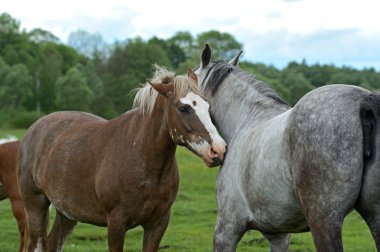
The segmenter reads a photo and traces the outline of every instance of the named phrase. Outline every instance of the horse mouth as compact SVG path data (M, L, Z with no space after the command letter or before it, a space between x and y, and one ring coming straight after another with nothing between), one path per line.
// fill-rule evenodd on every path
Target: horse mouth
M223 161L221 160L217 157L215 158L213 158L211 162L209 160L203 159L206 165L210 168L212 168L223 164Z
M218 166L222 164L223 164L223 160L219 157L218 153L214 151L214 150L212 147L208 148L206 154L201 156L206 165L211 168L214 167Z
M226 151L224 147L220 148L219 146L212 146L208 143L205 141L200 142L202 143L195 144L188 142L187 148L197 155L202 158L205 164L209 167L214 167L218 166L222 164L225 157Z

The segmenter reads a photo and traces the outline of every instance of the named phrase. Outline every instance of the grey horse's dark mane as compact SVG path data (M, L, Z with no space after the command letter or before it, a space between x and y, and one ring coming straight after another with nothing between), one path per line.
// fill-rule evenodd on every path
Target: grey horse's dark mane
M258 92L266 97L270 98L280 104L288 105L275 91L271 86L261 80L257 80L255 76L249 73L243 71L236 67L231 64L224 61L213 61L215 64L211 66L207 74L205 79L210 75L208 79L207 83L205 83L205 89L210 91L213 96L217 91L223 81L232 73L236 74L242 79L251 84Z

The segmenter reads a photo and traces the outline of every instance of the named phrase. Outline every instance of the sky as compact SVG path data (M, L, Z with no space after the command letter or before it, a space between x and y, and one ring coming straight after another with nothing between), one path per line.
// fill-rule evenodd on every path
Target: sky
M41 0L0 0L0 13L7 12L14 18L21 22L21 27L29 31L37 27L47 30L59 37L62 42L66 42L70 33L79 29L101 34L104 40L111 43L139 36L146 40L154 36L164 39L171 37L178 31L189 31L194 37L198 34L212 30L229 33L238 41L243 44L243 61L260 62L282 68L290 61L300 62L304 59L309 64L333 64L339 66L348 66L360 69L371 66L380 71L380 0L228 0L193 0L189 1L171 0L67 0L63 1Z

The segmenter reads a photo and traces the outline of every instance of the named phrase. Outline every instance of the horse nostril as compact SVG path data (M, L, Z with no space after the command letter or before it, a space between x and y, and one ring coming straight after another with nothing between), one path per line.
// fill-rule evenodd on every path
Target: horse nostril
M219 163L222 161L218 158L220 157L213 157L212 159L215 163Z
M218 154L214 149L212 146L211 149L212 154L217 155Z

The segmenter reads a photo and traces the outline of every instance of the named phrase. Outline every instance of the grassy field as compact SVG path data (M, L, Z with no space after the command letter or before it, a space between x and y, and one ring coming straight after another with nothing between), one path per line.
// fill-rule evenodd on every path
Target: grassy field
M180 251L212 251L212 237L217 212L215 196L215 180L218 168L208 169L199 159L183 148L179 148L177 153L180 169L180 186L177 198L172 208L171 221L161 243L161 250L169 252ZM79 224L65 244L64 251L90 252L95 251L107 251L106 229L86 224ZM369 231L364 222L357 213L353 211L345 220L343 230L343 238L345 251L376 251L374 244ZM0 252L17 251L18 245L18 233L15 221L11 213L9 200L0 201ZM238 246L238 252L251 251L269 251L269 244L258 231L248 231ZM315 251L310 233L294 234L289 251ZM140 227L127 232L124 247L126 251L141 251L143 233ZM25 130L14 130L0 129L0 139L10 134L22 137ZM51 215L51 221L54 214L53 209Z

